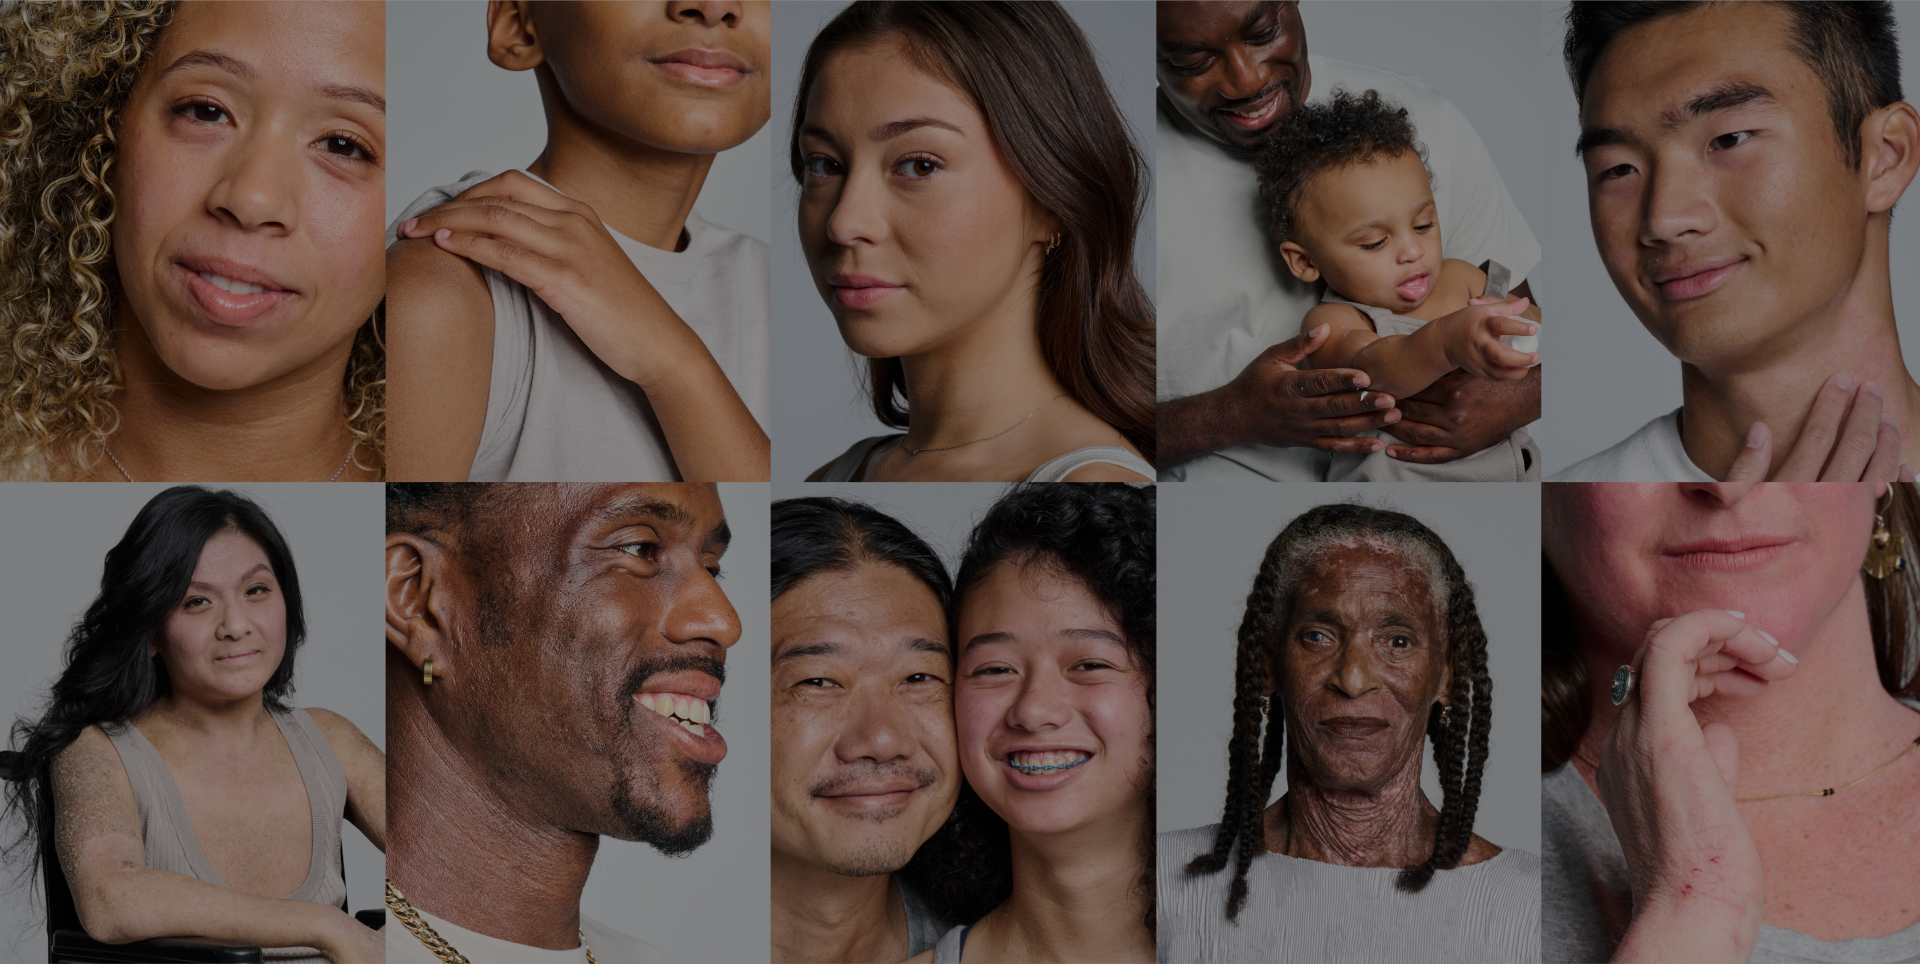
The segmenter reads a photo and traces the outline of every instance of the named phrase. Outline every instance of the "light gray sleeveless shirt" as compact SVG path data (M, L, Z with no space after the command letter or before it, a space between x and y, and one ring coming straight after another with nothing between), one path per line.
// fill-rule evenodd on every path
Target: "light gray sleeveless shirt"
M116 748L131 784L144 845L145 864L148 868L173 872L231 889L203 853L170 769L157 750L137 728L130 724L103 724L102 729ZM341 825L347 800L347 781L342 767L322 731L308 713L268 711L291 749L310 802L312 850L308 875L299 887L283 899L309 901L339 908L346 896L341 855ZM301 964L325 964L327 959L314 948L263 948L263 959Z
M483 268L494 308L494 347L485 423L468 481L592 482L681 480L646 393L600 361L562 318L524 286L493 269ZM763 430L770 426L770 258L767 244L709 223L690 212L685 225L689 243L684 251L662 251L609 230L624 252L679 317L696 332ZM397 224L447 202L491 174L473 171L456 183L433 188L411 203L388 229L388 244L395 243Z
M1032 482L1061 482L1074 471L1091 464L1112 464L1139 473L1149 479L1155 478L1155 469L1142 458L1120 446L1091 446L1074 450L1052 459L1035 469L1025 481ZM822 482L868 481L855 477L870 456L877 456L900 443L906 436L897 434L873 437L859 441L831 463L822 478Z

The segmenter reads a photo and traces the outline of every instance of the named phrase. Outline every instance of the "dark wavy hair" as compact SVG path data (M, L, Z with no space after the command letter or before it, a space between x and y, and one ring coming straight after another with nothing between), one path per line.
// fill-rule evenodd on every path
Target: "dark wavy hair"
M1223 817L1212 850L1194 858L1185 869L1189 875L1218 873L1233 856L1234 868L1227 909L1228 918L1235 921L1248 896L1246 877L1254 853L1265 850L1263 813L1285 753L1284 712L1266 715L1265 736L1261 732L1264 665L1281 641L1292 614L1292 593L1320 555L1346 540L1382 540L1428 570L1433 592L1444 611L1447 654L1453 674L1445 724L1437 702L1430 712L1425 731L1433 746L1443 797L1432 850L1426 862L1404 868L1396 881L1400 891L1421 892L1437 870L1456 868L1471 843L1491 727L1491 682L1487 668L1487 639L1478 614L1472 587L1448 546L1422 522L1402 513L1355 503L1320 505L1293 519L1269 545L1250 592L1239 631L1228 784Z
M864 503L833 497L805 497L774 501L771 510L771 590L774 599L815 573L848 571L867 561L895 565L928 586L946 612L952 600L952 581L938 555L925 541L898 520Z
M149 652L164 633L166 622L185 596L205 543L216 534L235 530L261 547L279 584L286 611L286 638L283 659L263 688L263 703L274 710L288 711L296 654L307 633L294 560L279 530L259 504L236 492L178 485L159 493L142 507L119 542L106 555L98 593L65 641L65 664L38 719L17 718L11 729L14 779L8 781L4 818L21 822L20 834L7 845L7 858L24 863L23 874L37 876L55 829L50 764L91 725L126 722L170 692L169 677L160 657Z
M1312 177L1322 172L1411 153L1426 163L1407 109L1383 100L1375 89L1358 96L1337 88L1326 103L1296 105L1256 156L1255 165L1261 202L1274 243L1299 240L1298 203L1301 191Z
M805 161L799 139L810 91L833 53L903 37L918 66L964 92L977 105L1009 166L1027 192L1062 224L1060 248L1044 258L1037 307L1038 337L1051 372L1078 402L1121 432L1150 463L1155 459L1155 312L1134 271L1134 242L1143 210L1148 168L1109 92L1083 32L1054 0L955 0L939 3L856 0L818 32L806 54L797 91L789 150L791 171L797 182L804 179ZM889 427L908 427L904 369L898 357L869 359L869 391L876 416Z
M1819 76L1837 138L1851 167L1857 170L1862 158L1860 127L1870 112L1902 99L1899 44L1893 4L1884 0L1803 0L1784 4L1791 17L1789 43L1793 52ZM1703 5L1702 0L1635 0L1631 2L1574 2L1568 8L1563 57L1578 102L1583 103L1591 73L1606 48L1623 32L1648 21L1688 11Z
M1053 566L1079 580L1120 625L1129 653L1148 681L1149 741L1153 739L1156 663L1155 489L1119 483L1054 484L1036 483L1014 486L992 506L972 532L959 567L952 610L955 627L968 595L1002 564ZM972 922L1011 897L1013 877L1007 824L985 804L971 786L964 783L952 817L915 857L940 870L924 882L929 900L952 920ZM1146 901L1143 923L1151 932L1155 927L1154 847L1155 811L1154 770L1149 759L1141 792L1147 816L1138 846L1142 869L1135 892Z

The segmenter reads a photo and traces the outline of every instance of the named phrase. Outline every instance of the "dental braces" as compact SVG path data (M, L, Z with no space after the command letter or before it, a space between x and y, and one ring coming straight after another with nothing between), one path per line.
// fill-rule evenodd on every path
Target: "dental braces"
M1091 756L1069 764L1026 766L1009 762L1010 765L1024 773L1032 775L1044 772L1068 769L1081 765L1089 761Z

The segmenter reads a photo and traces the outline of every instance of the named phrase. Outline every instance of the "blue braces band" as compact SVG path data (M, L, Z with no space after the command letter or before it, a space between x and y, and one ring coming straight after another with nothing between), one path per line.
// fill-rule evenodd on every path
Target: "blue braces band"
M1014 764L1009 761L1009 765L1022 772L1031 775L1044 772L1069 769L1083 764L1091 760L1090 756L1070 764L1025 766Z

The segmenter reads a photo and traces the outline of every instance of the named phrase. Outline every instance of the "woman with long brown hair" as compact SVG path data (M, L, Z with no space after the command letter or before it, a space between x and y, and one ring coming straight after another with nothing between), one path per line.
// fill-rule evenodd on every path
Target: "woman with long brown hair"
M1079 27L1057 3L898 3L861 0L831 20L809 47L798 90L789 163L801 187L798 228L808 265L848 347L866 358L873 411L883 424L906 432L864 439L810 477L827 481L1144 481L1154 475L1154 314L1133 268L1133 244L1143 205L1145 168Z

